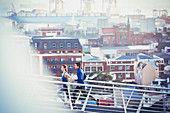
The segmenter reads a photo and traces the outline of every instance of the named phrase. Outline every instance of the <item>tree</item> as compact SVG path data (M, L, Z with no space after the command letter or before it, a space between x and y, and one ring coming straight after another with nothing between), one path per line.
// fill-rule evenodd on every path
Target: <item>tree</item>
M108 59L110 58L110 55L107 54L105 57Z
M96 73L97 75L92 79L91 80L104 81L111 81L113 79L111 75L110 76L108 72L104 72L98 71L97 72L93 72L89 74L89 76L90 78L94 76Z

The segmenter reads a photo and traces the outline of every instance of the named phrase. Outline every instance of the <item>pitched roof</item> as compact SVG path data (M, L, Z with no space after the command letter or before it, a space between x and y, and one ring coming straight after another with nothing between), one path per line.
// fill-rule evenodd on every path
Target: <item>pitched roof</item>
M129 60L136 59L137 56L121 56L115 59L116 60Z

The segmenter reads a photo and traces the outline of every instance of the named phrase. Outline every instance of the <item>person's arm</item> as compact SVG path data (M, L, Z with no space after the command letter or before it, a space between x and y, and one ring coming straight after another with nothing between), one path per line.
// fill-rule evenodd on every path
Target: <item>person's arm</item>
M74 80L76 81L81 81L81 72L79 70L77 73L77 79Z

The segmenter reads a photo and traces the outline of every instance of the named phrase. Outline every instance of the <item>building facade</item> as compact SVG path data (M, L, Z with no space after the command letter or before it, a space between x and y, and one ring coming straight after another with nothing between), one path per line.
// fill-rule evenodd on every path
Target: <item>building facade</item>
M134 79L134 66L136 58L136 56L121 56L119 57L118 57L114 59L109 59L107 62L108 69L110 70L110 74L112 75L114 80L124 80L128 79L128 80L132 79L130 80Z
M141 45L150 44L154 42L158 42L158 38L159 38L161 37L153 33L149 33L135 32L130 30L130 26L129 24L125 25L127 24L119 24L116 26L111 27L113 28L102 28L102 33L100 39L100 43L105 47L121 46L134 45Z
M133 32L131 31L130 30L130 26L129 24L125 25L127 24L117 24L119 25L112 27L114 28L102 28L102 33L100 41L102 45L107 47L110 46L108 47L117 46L122 46L122 45L124 46L129 45L131 44L131 40L134 40L130 38L134 38L132 36Z
M74 68L74 64L77 62L82 62L82 55L83 57L82 51L82 47L78 39L73 38L69 37L62 37L38 36L39 37L35 36L37 37L32 37L31 46L32 44L32 55L31 53L32 63L30 64L37 62L38 65L36 67L32 65L32 70L33 74L35 72L39 74L51 73L50 74L50 75L59 76L61 76L61 67L64 63L65 64L68 66L68 70L70 74L76 74L76 70Z
M145 62L143 63L150 61L152 66L156 67L157 75L159 77L164 74L164 60L162 58L155 56L150 57L150 56L143 54L140 54L136 55L132 55L126 56L128 55L120 56L118 57L113 59L109 59L107 62L107 67L109 71L110 69L110 74L113 76L114 80L118 80L129 81L129 80L134 81L135 79L135 74L137 73L136 70L138 66L137 66L139 62Z
M83 62L82 66L85 73L91 73L97 71L107 71L107 62L104 60L102 60L97 57L92 57L94 58L90 58L86 60L83 60Z
M137 65L135 76L135 82L140 85L150 85L152 82L153 81L157 78L159 78L159 70L158 66L154 65L156 64L151 64L149 60L148 62L143 63L145 62L139 62Z
M60 28L46 27L48 28L39 28L38 31L38 35L41 36L62 36L63 34L64 29Z

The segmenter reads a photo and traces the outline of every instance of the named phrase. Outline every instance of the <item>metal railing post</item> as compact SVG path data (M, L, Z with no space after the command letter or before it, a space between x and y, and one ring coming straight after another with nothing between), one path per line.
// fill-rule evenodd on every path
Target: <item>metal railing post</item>
M69 97L70 107L72 111L73 109L72 102L70 92L70 85L68 85L68 91Z
M124 112L127 113L125 102L123 92L121 89L122 100L123 100Z
M117 105L116 94L116 90L114 89L113 90L114 101L114 105L117 109ZM114 85L112 86L114 87Z
M126 109L130 101L134 91L132 91L130 96L126 105Z
M163 112L166 113L166 104L165 101L166 103L166 98L165 94L161 95L163 96Z
M144 93L141 100L136 113L140 113L140 112L142 105L143 102L145 98L145 93Z
M87 104L87 102L89 98L92 88L92 86L89 91L85 101L81 110L84 111Z

